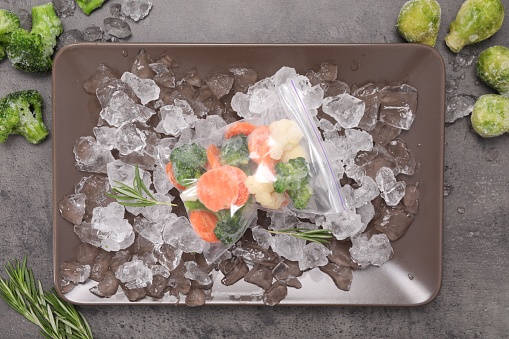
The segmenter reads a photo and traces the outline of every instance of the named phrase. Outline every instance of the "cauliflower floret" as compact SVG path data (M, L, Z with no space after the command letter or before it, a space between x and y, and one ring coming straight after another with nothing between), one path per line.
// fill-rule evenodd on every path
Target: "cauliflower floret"
M304 149L301 145L296 145L296 146L284 152L282 156L281 157L281 161L286 164L289 160L294 159L300 157L302 157L308 161L306 152Z
M254 176L248 176L245 182L245 185L251 194L255 196L256 201L266 208L273 209L279 209L286 199L285 195L275 192L272 183L263 183L256 180Z
M273 122L269 125L270 135L269 145L271 150L270 151L270 157L276 160L280 160L284 152L289 150L293 148L298 145L300 141L304 136L302 131L296 122L292 120L286 119L281 119Z

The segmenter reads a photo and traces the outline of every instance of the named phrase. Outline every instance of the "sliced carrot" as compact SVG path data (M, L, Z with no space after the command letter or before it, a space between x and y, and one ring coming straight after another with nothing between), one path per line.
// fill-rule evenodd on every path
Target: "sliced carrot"
M254 162L259 164L266 158L270 157L270 147L269 143L270 137L270 129L266 126L258 126L250 133L247 139L248 143L248 149L250 153L250 157Z
M217 146L213 144L212 144L208 146L206 151L208 163L208 168L211 169L221 166L219 154L220 154L219 150Z
M199 237L208 242L219 242L214 232L218 220L217 216L212 213L206 211L200 210L191 211L189 216L190 222L195 232Z
M197 192L199 200L210 210L214 212L224 209L229 209L236 201L239 195L239 183L234 179L232 179L230 173L223 168L227 166L220 166L204 173L199 179L197 183Z
M223 166L225 171L231 176L231 178L237 182L239 187L239 193L234 205L238 206L242 206L246 203L248 199L250 194L248 189L245 185L245 180L247 179L247 175L243 171L236 167L232 166Z
M241 121L231 124L225 133L225 139L228 139L236 135L242 134L246 136L248 136L256 127L256 126L246 122Z
M171 162L167 162L166 169L165 168L166 174L169 180L174 186L175 187L181 191L185 190L186 188L178 183L174 175L172 166Z

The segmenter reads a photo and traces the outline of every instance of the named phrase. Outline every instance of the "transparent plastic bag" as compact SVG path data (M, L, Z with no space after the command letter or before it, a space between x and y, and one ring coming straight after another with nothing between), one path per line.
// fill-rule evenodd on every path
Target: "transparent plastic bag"
M166 172L169 181L178 189L192 227L197 236L204 240L202 252L208 262L213 262L241 237L256 216L256 208L255 203L245 185L249 160L246 141L241 138L224 139L224 129L220 129L207 138L193 139L185 143L175 145L170 152L162 149L159 153L160 161ZM244 151L242 147L242 142L246 143Z

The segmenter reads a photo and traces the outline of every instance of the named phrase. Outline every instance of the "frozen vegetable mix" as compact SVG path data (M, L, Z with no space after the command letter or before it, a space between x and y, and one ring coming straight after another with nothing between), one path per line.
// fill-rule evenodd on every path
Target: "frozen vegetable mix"
M500 95L492 94L488 94L480 97L475 103L471 117L472 125L477 134L485 138L498 136L508 132L509 130L509 98Z
M427 44L425 45L434 46L436 42L441 20L441 8L439 4L436 0L411 0L404 4L400 11L397 22L397 28L402 37L409 42Z
M450 50L458 54L464 46L473 44L484 40L495 34L502 26L504 18L504 6L500 0L467 0L461 6L454 21L450 25L450 30L448 35L446 36L445 41Z
M494 46L485 50L480 54L476 65L477 75L487 84L498 91L502 95L509 97L509 49L503 46Z

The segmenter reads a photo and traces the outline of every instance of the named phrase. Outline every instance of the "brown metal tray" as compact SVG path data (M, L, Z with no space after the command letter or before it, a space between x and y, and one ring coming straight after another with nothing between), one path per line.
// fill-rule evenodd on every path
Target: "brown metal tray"
M443 60L437 51L427 46L416 44L295 44L288 45L218 44L90 44L71 45L61 50L55 58L53 70L53 158L54 277L56 289L59 293L59 267L64 261L72 259L80 239L74 234L72 225L61 217L58 211L58 201L63 195L72 193L75 185L85 174L75 169L72 149L76 139L83 135L92 135L92 129L97 120L99 105L94 97L86 94L82 88L82 82L95 71L101 62L120 73L129 70L138 51L143 48L154 58L166 52L180 63L179 71L183 72L194 69L204 76L213 71L227 71L231 66L240 65L255 69L261 78L272 75L282 66L294 67L302 74L309 69L316 69L324 60L338 64L338 78L350 84L362 85L368 82L379 84L396 84L407 83L417 88L419 97L417 116L411 130L401 134L415 155L419 164L418 172L410 179L420 183L420 208L415 220L404 237L393 243L395 257L380 268L374 267L355 271L351 290L347 292L337 289L331 279L316 269L299 278L303 286L300 290L290 288L281 305L381 305L408 306L425 304L433 300L440 290L442 274L443 187L444 141L445 69ZM222 275L219 271L215 277L211 298L207 300L206 305L262 305L262 290L255 286L241 281L228 288L220 283ZM99 298L88 290L97 283L91 281L62 296L73 304L94 305L147 304L151 305L174 304L168 297L158 300L148 298L132 303L121 292L110 298Z

